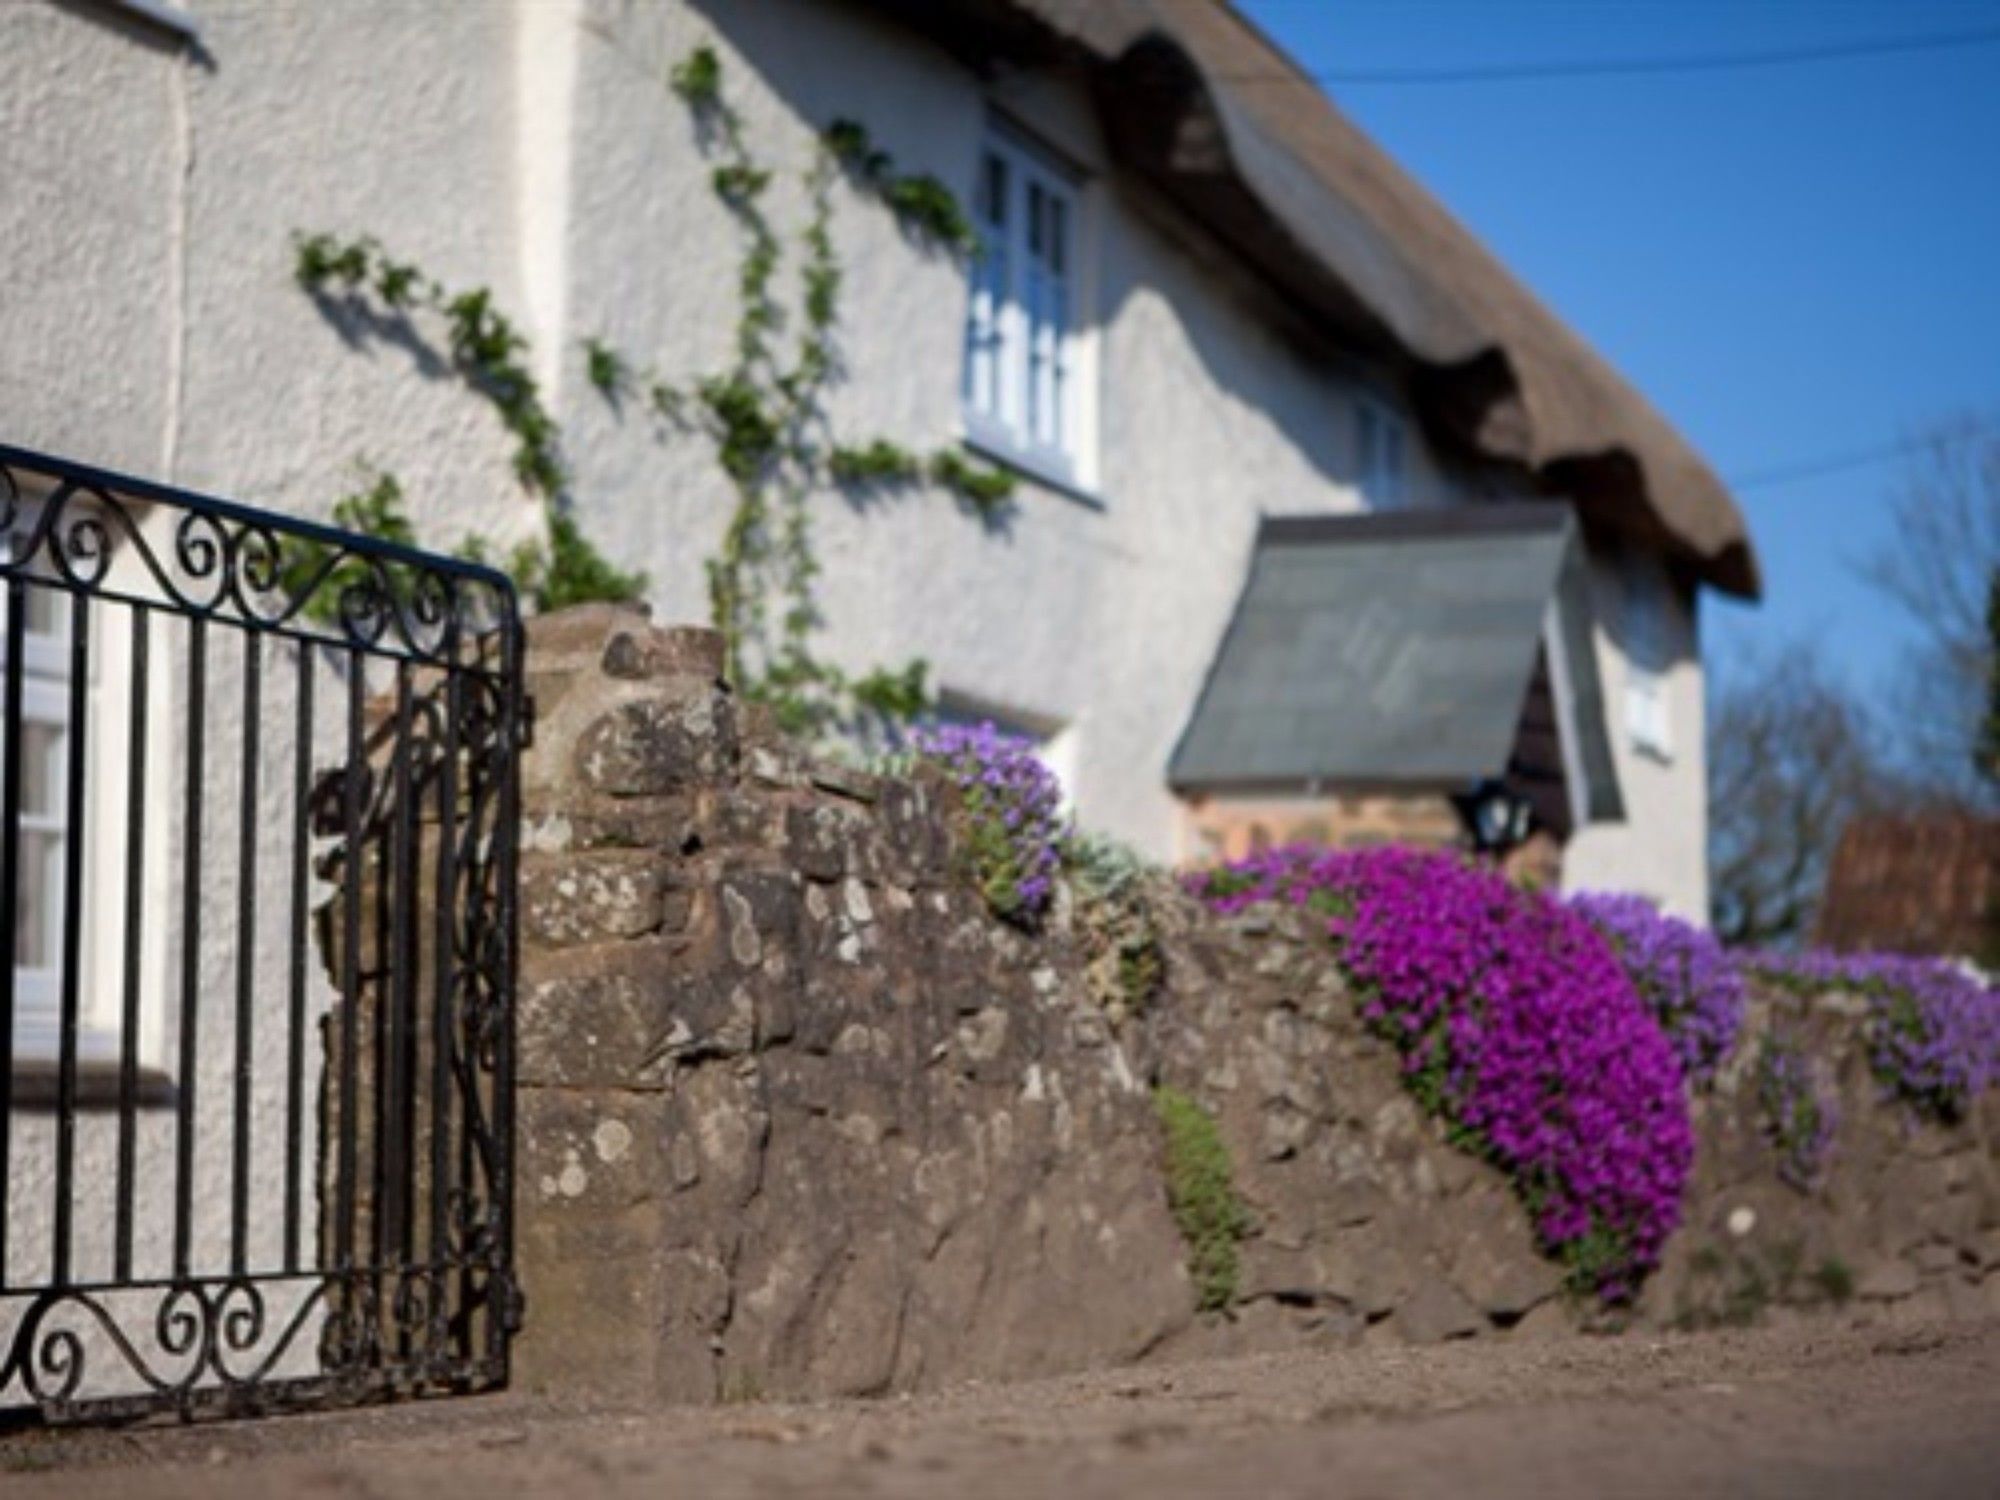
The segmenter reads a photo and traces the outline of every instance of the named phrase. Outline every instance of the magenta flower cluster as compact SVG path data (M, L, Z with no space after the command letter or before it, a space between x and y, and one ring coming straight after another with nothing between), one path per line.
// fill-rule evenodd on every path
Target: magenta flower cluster
M1885 1090L1928 1118L1947 1123L1961 1119L1981 1094L2000 1081L2000 991L1949 960L1880 953L1842 955L1816 951L1793 955L1761 953L1747 960L1756 972L1779 985L1808 994L1835 989L1854 991L1868 998L1868 1012L1864 1028L1872 1071Z
M1067 832L1060 781L1037 757L1031 742L1001 733L989 722L977 726L943 725L919 729L911 737L911 747L921 757L939 764L960 788L967 814L969 850L983 895L998 916L1031 925L1045 913L1053 894Z
M1639 994L1665 1032L1691 1085L1705 1087L1734 1047L1744 1019L1746 984L1732 956L1709 931L1662 912L1641 896L1608 893L1586 893L1569 898L1568 904L1604 936Z
M1615 1302L1631 1296L1677 1224L1695 1147L1681 1068L1661 1028L1595 928L1557 900L1515 888L1491 868L1448 854L1397 848L1338 851L1293 847L1264 854L1190 880L1194 891L1224 913L1269 900L1324 913L1342 965L1359 990L1365 1021L1399 1049L1405 1083L1459 1141L1509 1171L1547 1249L1566 1263L1576 1284Z

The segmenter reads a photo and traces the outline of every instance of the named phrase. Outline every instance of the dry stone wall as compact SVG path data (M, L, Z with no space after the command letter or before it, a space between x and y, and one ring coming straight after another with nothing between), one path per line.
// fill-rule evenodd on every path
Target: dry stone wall
M529 662L537 724L524 782L519 1239L527 1311L518 1374L532 1388L646 1399L702 1400L870 1392L1221 1349L1562 1333L1608 1320L1567 1298L1502 1176L1448 1145L1400 1087L1393 1058L1363 1030L1320 930L1298 914L1257 912L1219 920L1159 880L1145 891L1165 978L1140 998L1121 993L1092 915L1065 889L1044 931L1031 936L990 917L961 866L955 789L930 771L892 779L806 761L720 684L720 642L706 632L657 629L632 612L594 606L532 622ZM1912 1135L1874 1099L1839 1006L1821 1007L1816 1024L1847 1030L1839 1054L1847 1099L1835 1176L1818 1196L1781 1185L1741 1067L1699 1109L1704 1143L1686 1231L1631 1319L1682 1324L1843 1301L1870 1311L1970 1313L2000 1300L1990 1118ZM1215 1121L1244 1213L1232 1307L1198 1316L1151 1093L1160 1084L1193 1098ZM1754 1297L1727 1291L1753 1252L1768 1289ZM1842 1296L1830 1259L1853 1272Z
M947 784L923 775L899 782L802 762L718 686L719 643L702 633L654 631L635 615L590 609L535 623L532 662L538 724L526 782L521 1019L521 1262L529 1312L520 1369L531 1386L698 1400L784 1393L873 1393L957 1376L1015 1374L1138 1358L1189 1323L1193 1301L1157 1173L1149 1098L1102 1014L1083 997L1072 952L993 922L954 869Z
M1151 902L1168 957L1166 988L1146 1012L1143 1041L1146 1061L1163 1081L1188 1092L1215 1114L1253 1227L1240 1249L1243 1271L1237 1317L1199 1332L1203 1346L1252 1347L1363 1335L1424 1343L1515 1328L1539 1310L1534 1329L1567 1325L1557 1267L1537 1254L1525 1219L1499 1174L1449 1145L1401 1086L1393 1053L1364 1029L1318 922L1298 912L1257 910L1224 920L1167 890L1155 890Z
M1672 1327L1707 1327L1842 1308L1863 1316L1897 1320L2000 1314L2000 1091L1988 1090L1967 1118L1949 1126L1929 1122L1886 1096L1870 1068L1864 1038L1865 1000L1840 992L1805 996L1767 991L1753 995L1740 1042L1709 1093L1695 1100L1698 1155L1681 1228L1640 1303L1647 1320ZM1757 1065L1762 1039L1774 1029L1799 1040L1824 1078L1837 1117L1819 1178L1803 1188L1781 1180L1765 1114L1757 1102Z

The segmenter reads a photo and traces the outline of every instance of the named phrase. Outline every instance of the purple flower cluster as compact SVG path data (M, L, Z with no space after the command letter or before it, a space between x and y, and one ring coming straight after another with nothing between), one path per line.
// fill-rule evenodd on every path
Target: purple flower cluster
M1880 953L1845 955L1810 951L1800 955L1757 954L1748 961L1755 972L1787 988L1807 993L1838 989L1861 993L1869 1002L1865 1031L1872 1071L1888 1091L1931 1119L1948 1122L1962 1118L1980 1094L2000 1081L2000 991L1951 961Z
M1511 1173L1546 1247L1567 1264L1576 1283L1616 1302L1632 1294L1676 1225L1695 1149L1681 1069L1664 1034L1594 927L1551 897L1516 889L1495 871L1450 855L1399 848L1335 851L1291 847L1190 879L1195 892L1224 913L1262 901L1284 902L1325 914L1342 964L1362 993L1364 1019L1400 1051L1405 1084L1461 1141Z
M1780 1030L1766 1035L1759 1051L1755 1076L1761 1128L1778 1155L1778 1174L1783 1181L1806 1193L1815 1190L1823 1180L1831 1156L1838 1119L1837 1099L1821 1072L1794 1034Z
M1030 742L1000 733L990 722L975 726L945 725L915 730L910 743L917 754L942 766L961 789L969 822L969 849L983 895L997 915L1031 925L1045 912L1053 893L1066 833L1060 782L1036 756Z
M1709 931L1664 913L1640 896L1606 893L1586 893L1569 898L1569 905L1604 936L1642 999L1650 1007L1676 1053L1688 1080L1697 1087L1706 1086L1733 1048L1744 1017L1745 983L1731 955Z

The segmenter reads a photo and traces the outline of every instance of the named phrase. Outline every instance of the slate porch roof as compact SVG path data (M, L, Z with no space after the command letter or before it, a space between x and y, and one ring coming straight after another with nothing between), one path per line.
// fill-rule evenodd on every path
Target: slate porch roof
M1575 515L1560 504L1510 503L1391 513L1266 518L1260 528L1246 585L1169 768L1169 783L1179 792L1313 792L1323 790L1460 790L1507 773L1539 656L1547 646L1569 763L1582 781L1584 816L1604 819L1622 814L1591 645L1588 585Z

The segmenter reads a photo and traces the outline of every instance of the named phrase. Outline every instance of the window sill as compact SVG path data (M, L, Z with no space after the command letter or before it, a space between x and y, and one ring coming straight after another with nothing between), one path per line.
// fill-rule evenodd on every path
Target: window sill
M15 1108L54 1109L59 1101L60 1069L56 1057L37 1054L14 1059L11 1096ZM83 1108L116 1107L121 1101L121 1068L118 1060L99 1057L79 1057L76 1067L76 1104ZM164 1070L141 1064L136 1073L134 1104L144 1107L171 1104L178 1095L171 1078Z
M1001 434L977 424L970 424L961 440L967 449L1071 500L1098 511L1107 508L1101 494L1077 481L1070 466L1062 461L1021 448Z

